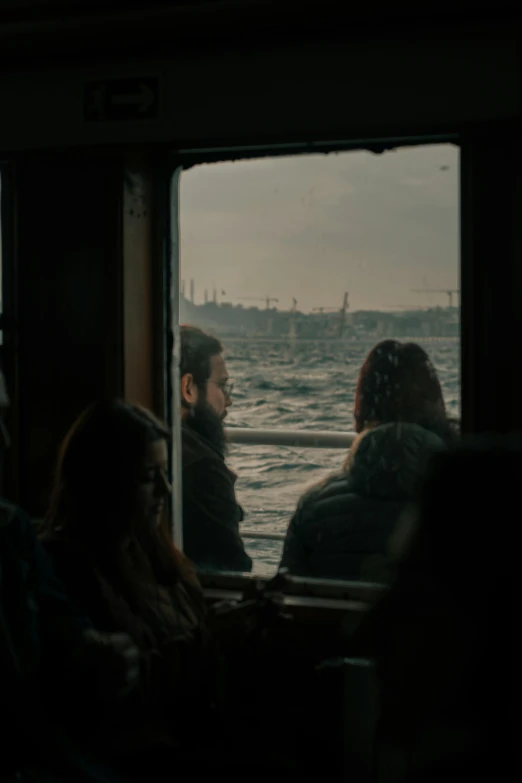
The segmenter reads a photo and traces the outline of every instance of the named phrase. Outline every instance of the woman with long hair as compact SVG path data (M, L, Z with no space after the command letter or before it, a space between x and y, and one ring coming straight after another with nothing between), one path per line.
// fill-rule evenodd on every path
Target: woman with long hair
M354 410L355 432L360 433L375 426L393 422L414 423L440 436L448 446L456 445L458 438L457 424L447 416L441 385L435 369L426 351L416 343L402 343L396 340L384 340L374 346L368 354L361 368L356 386Z
M324 578L389 582L393 577L392 563L388 555L388 541L403 507L415 498L431 455L457 443L457 429L447 416L439 379L426 352L417 344L386 340L376 345L369 353L362 366L356 386L354 411L355 429L358 434L340 471L310 490L301 498L287 531L281 565L296 575Z
M191 564L171 542L164 520L165 503L170 492L167 469L169 431L146 409L119 401L92 404L73 425L61 446L50 506L40 535L66 588L101 630L127 632L141 651L141 687L137 695L107 714L92 740L101 743L103 750L133 770L149 769L151 757L183 747L185 753L204 730L206 717L211 721L217 658L206 623L203 594Z

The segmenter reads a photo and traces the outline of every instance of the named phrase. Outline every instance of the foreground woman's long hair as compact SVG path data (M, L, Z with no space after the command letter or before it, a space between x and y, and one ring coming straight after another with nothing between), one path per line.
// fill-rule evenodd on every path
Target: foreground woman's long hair
M152 569L153 578L161 585L171 586L181 579L199 593L197 579L190 563L172 543L165 523L155 526L140 524L134 512L147 444L160 440L168 441L170 436L167 427L146 409L117 400L93 404L83 412L70 429L60 448L50 506L42 527L41 536L45 542L57 537L65 537L74 540L88 551L97 565L111 582L122 586L128 600L134 603L139 586L137 575L128 558L123 556L123 544L131 545L134 555Z

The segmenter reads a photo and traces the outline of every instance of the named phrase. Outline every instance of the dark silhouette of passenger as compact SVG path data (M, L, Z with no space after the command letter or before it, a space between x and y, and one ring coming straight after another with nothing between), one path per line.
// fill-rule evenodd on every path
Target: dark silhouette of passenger
M150 412L122 401L96 403L84 412L69 431L60 450L55 485L42 536L61 580L102 630L128 632L140 650L141 683L134 695L109 711L92 741L102 748L124 770L151 779L168 763L187 772L194 766L208 770L220 741L218 714L220 654L227 643L240 645L248 630L243 628L248 612L207 612L201 587L189 560L172 544L163 518L170 487L167 478L167 429Z
M513 572L507 558L513 541L511 521L518 502L518 484L522 469L522 438L512 436L505 439L479 438L456 451L438 455L432 462L432 470L421 491L419 506L403 517L394 536L394 549L399 562L395 584L365 619L352 640L356 653L376 659L380 698L377 744L378 780L387 783L430 783L442 780L502 779L511 774L512 666L511 654L512 634Z
M18 507L0 498L0 690L5 721L0 759L0 780L96 781L109 783L121 779L86 751L85 743L74 743L66 730L77 712L99 713L110 700L124 695L135 683L138 675L138 652L128 636L98 633L93 628L91 621L68 597L54 574L51 562L38 540L29 517ZM3 418L9 403L3 375L0 371L0 451L2 455L9 442ZM67 726L60 723L64 712L69 713Z
M419 346L388 340L374 347L363 364L357 384L355 399L355 428L358 435L341 470L311 489L301 498L287 531L281 565L294 575L338 579L389 582L393 575L387 551L389 537L404 506L415 498L431 455L456 441L456 432L447 418L439 380L427 355Z
M140 650L141 682L136 698L107 714L107 726L94 739L116 758L126 760L165 746L178 750L190 723L199 712L202 720L212 701L209 676L212 663L209 635L204 624L203 596L190 563L172 544L162 521L165 504L170 488L167 477L167 429L147 410L118 401L96 404L87 409L69 431L60 449L54 490L42 537L62 582L102 630L128 632Z
M235 489L236 475L225 465L226 441L223 423L232 402L231 395L232 388L223 357L223 347L217 339L194 327L181 326L181 389L183 496L183 549L200 570L221 570L251 572L252 560L246 553L239 531L239 525L243 518L243 510L236 500Z

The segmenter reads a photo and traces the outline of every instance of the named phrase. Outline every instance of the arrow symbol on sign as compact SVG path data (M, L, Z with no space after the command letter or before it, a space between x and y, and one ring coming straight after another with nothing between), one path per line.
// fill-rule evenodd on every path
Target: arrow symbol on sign
M112 103L121 106L136 106L140 112L145 112L151 107L154 101L155 97L154 93L146 83L141 82L138 88L138 92L129 94L115 95L112 98Z

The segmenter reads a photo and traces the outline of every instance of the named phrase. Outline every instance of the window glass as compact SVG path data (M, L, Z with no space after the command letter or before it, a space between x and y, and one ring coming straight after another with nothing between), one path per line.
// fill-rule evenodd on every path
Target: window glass
M226 409L225 425L234 440L234 429L240 428L353 433L356 384L364 360L374 345L386 339L417 343L428 355L440 380L447 417L460 417L458 149L450 144L397 149L378 156L361 150L327 155L294 156L200 165L182 173L180 185L180 324L190 324L218 337L224 348L224 364L215 371L221 376L200 387L220 415ZM346 442L339 448L311 448L307 445L241 445L230 443L225 463L237 476L234 492L245 513L238 527L255 573L272 575L280 562L284 537L299 500L308 489L337 473L344 482L350 469ZM359 455L358 479L352 491L359 499L328 509L328 504L307 505L297 524L297 561L304 557L306 564L296 567L313 576L352 577L371 578L372 555L379 559L400 499L397 487L388 487L386 476L377 477L368 506L364 504L364 484L370 486L371 469ZM413 423L431 432L434 387L421 379L411 397L428 401L413 418ZM197 532L201 542L207 529L209 545L220 546L214 527L228 524L226 509L214 501L220 490L214 486L208 502L218 517ZM191 515L206 496L203 468L198 472L191 462L194 475L188 487L184 479L185 505L194 492ZM198 438L217 434L211 422L200 422L190 403L185 409L185 428L195 427ZM383 529L377 545L357 531L370 519ZM382 523L373 516L371 502L387 506ZM383 405L367 406L366 417L381 417ZM374 380L370 389L389 396L390 392ZM234 384L229 401L224 383L229 379ZM191 520L184 518L185 541ZM416 371L406 369L406 377L413 380Z

